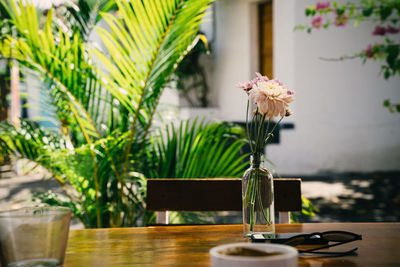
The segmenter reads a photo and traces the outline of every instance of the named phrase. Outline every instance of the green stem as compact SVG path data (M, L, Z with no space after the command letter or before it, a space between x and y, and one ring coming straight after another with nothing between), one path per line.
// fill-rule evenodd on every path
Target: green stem
M263 138L263 134L262 134L264 127L264 123L266 115L259 115L257 116L261 116L259 120L258 131L256 138L256 144L255 155L254 159L258 165L259 163L259 159L261 154L264 147L264 143L263 140L260 140Z
M247 135L249 143L250 148L252 153L254 153L253 144L252 144L250 135L249 126L248 120L249 106L250 101L249 98L247 102L246 115L246 127Z
M247 183L246 190L243 202L247 205L248 201L249 201L250 193L251 190L250 189L252 185L253 181L251 178L252 177L250 177Z
M250 231L253 231L255 222L256 221L255 206L256 194L256 190L258 186L258 183L257 178L259 174L257 169L256 168L255 172L251 178L253 180L252 185L251 192L250 211Z
M280 123L284 117L281 117L279 121L275 124L270 133L269 132L266 138L264 141L264 145L266 144L271 136L273 136L273 133L275 129Z
M261 208L261 212L267 225L270 225L271 223L268 215L264 209L264 208L261 195L260 188L261 187L257 187L256 190L257 190L256 194L257 194L259 205L260 210ZM267 207L267 210L269 210L269 207ZM259 177L260 181L261 179L261 177ZM261 180L260 182L261 185Z
M264 142L264 147L265 145L265 141L268 135L270 126L271 119L268 119L267 128L264 134L263 138Z

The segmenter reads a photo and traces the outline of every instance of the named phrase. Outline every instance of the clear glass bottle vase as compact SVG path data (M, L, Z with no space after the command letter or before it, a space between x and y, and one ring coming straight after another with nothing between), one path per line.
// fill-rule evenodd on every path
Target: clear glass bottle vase
M246 170L243 176L242 181L243 216L244 236L249 237L254 234L274 235L275 231L273 179L272 173L263 167L262 155L251 156L250 161L250 168Z

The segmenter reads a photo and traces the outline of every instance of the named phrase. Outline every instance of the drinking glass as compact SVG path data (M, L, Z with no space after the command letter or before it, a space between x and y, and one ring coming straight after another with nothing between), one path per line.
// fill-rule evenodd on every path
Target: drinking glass
M62 266L63 264L68 237L71 214L70 209L63 207L26 207L20 209L0 212L0 259L2 267L43 266Z

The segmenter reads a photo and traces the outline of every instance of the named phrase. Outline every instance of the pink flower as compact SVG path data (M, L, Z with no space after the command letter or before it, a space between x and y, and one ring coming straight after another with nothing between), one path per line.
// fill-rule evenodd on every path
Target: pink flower
M256 72L256 78L255 78L252 80L246 82L240 83L237 84L236 87L240 88L246 91L247 92L252 89L253 85L260 81L269 81L268 77L266 76L264 76L258 72Z
M260 81L267 81L270 79L266 76L264 76L258 72L256 72L256 76L258 76L252 80L252 83L255 84Z
M322 10L325 9L330 8L330 3L329 1L327 2L317 2L316 7L317 12L318 10Z
M400 29L394 27L390 25L388 27L387 25L386 32L392 34L398 34L396 33L400 32Z
M372 58L374 55L373 48L371 44L369 44L367 48L364 50L363 49L363 53L368 57L366 58Z
M258 81L267 81L270 79L266 76L264 76L258 72L256 72L256 74Z
M266 81L260 81L253 85L253 89L249 93L249 95L254 101L257 105L259 113L263 115L265 114L268 119L278 116L284 117L289 109L288 104L294 100L293 95L292 97L293 92L289 90L277 79ZM291 94L288 93L291 92Z
M377 36L382 36L386 34L386 28L381 26L377 25L372 33L372 35Z
M343 14L339 16L337 15L335 19L334 24L336 26L343 27L347 24L348 20L349 20L347 15L345 14Z
M240 83L240 82L235 86L242 89L246 91L247 91L252 88L253 84L251 81L246 82Z
M314 28L318 29L322 26L322 22L323 18L322 16L318 16L312 19L312 25Z

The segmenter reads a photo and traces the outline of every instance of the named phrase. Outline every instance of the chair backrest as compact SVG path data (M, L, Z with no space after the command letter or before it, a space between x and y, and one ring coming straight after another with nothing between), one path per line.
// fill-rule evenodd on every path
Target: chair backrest
M186 179L147 179L147 197L146 202L148 211L157 211L157 224L168 224L168 215L167 211L242 211L242 189L241 179L234 178ZM301 211L302 207L301 194L301 179L297 178L280 178L274 180L274 185L275 211L279 211L279 223L290 223L290 211Z

